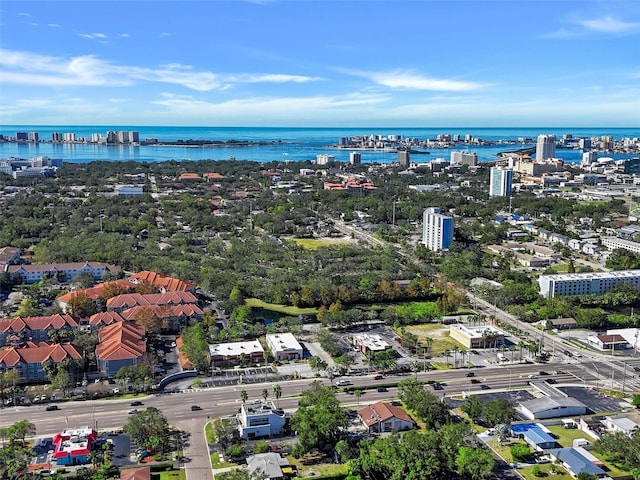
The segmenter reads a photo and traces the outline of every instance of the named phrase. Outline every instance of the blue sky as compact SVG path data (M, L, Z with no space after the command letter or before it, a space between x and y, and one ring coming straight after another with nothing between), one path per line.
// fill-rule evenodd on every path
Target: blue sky
M640 1L505 0L501 1L308 0L218 1L213 0L63 1L1 0L0 5L0 124L77 125L342 126L436 127L441 126L605 126L635 127L640 125Z

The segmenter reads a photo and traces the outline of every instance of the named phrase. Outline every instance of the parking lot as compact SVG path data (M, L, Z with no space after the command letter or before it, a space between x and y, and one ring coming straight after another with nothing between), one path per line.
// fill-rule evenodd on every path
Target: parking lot
M558 387L559 390L576 399L584 404L594 413L599 413L617 411L629 408L629 404L617 398L605 395L594 389L581 387Z

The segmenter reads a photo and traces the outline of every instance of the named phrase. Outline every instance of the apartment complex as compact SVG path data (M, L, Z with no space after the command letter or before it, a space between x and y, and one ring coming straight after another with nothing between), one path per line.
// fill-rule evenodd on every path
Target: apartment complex
M454 218L441 213L439 208L432 207L425 210L423 216L423 243L430 251L437 251L448 248L453 241L454 225Z
M565 274L541 275L538 280L540 292L544 297L548 298L556 296L581 295L601 295L605 293L618 283L630 283L640 288L640 270L623 270L619 271L579 273Z
M490 179L489 196L500 197L505 197L511 195L513 179L513 172L512 170L499 167L493 167L490 171Z
M550 159L555 157L556 145L556 135L543 135L545 134L537 136L536 153L536 160L538 161Z

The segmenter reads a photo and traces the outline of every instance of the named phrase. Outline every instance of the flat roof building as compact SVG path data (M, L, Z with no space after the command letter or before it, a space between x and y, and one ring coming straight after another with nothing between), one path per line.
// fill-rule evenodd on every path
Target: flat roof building
M377 334L358 333L360 334L355 334L350 337L352 344L359 349L362 353L366 354L370 352L390 350L393 347L381 336Z
M233 342L209 345L209 352L212 364L221 363L233 363L247 359L247 360L260 361L264 359L264 349L258 340L250 340L252 341Z
M541 275L538 280L541 295L547 298L557 296L580 295L601 295L605 293L618 283L629 283L640 288L640 270L621 270L617 271L563 274Z
M268 347L274 355L275 360L286 360L303 359L303 349L292 333L288 333L266 334L266 342Z
M483 348L493 346L500 344L504 341L505 332L491 325L474 326L472 327L461 324L455 324L450 326L450 337L460 343L465 347L469 349L474 348Z

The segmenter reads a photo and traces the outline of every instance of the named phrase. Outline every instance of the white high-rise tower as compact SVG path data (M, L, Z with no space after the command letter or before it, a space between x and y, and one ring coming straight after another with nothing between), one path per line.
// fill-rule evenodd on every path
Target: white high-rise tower
M556 141L556 135L540 135L537 137L536 154L536 160L539 161L550 159L555 157Z
M425 210L423 214L423 243L430 251L438 251L449 247L453 240L454 228L454 218L440 213L440 208L432 207Z

